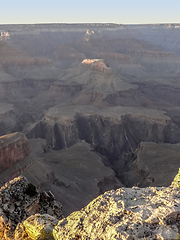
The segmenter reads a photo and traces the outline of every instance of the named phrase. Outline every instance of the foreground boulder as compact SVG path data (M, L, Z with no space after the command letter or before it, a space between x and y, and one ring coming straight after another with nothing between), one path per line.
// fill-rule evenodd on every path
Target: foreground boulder
M167 187L168 188L158 187L140 188L134 187L132 188L122 188L115 191L113 190L105 193L94 200L88 205L80 211L71 213L67 218L62 219L54 229L53 233L55 240L66 239L90 239L129 239L177 239L179 230L180 216L180 193L179 188Z
M51 192L47 192L39 193L35 187L30 183L28 181L25 177L21 176L16 178L11 181L6 183L0 190L0 239L9 240L14 240L14 234L16 227L17 229L15 235L25 237L21 239L23 239L27 236L30 231L24 231L25 226L28 226L27 229L32 229L30 228L28 222L27 218L37 213L41 213L42 217L37 219L41 220L38 225L39 233L43 222L49 219L50 223L62 219L62 215L61 211L62 207L60 203L56 202L54 196ZM50 224L43 224L43 230L45 226L49 229ZM38 221L34 220L34 224L31 222L33 226ZM47 213L51 213L52 217L47 214ZM24 222L23 225L18 225L22 222ZM49 231L45 231L45 233L49 234ZM16 239L20 239L18 236Z
M54 239L52 234L54 226L57 225L58 221L57 219L47 214L39 215L41 214L36 214L31 216L22 223L17 226L16 230L14 235L16 240L32 239L35 240L54 240Z
M156 187L140 188L136 187L130 188L123 188L109 191L98 197L85 207L79 211L71 213L67 218L62 218L60 208L54 198L53 194L49 192L38 193L36 189L32 184L28 183L27 179L21 176L6 184L0 191L1 196L0 209L0 237L4 240L51 240L73 240L77 239L92 240L126 239L130 240L145 239L178 239L180 226L180 191L179 187L180 177L180 171L174 179L173 184L169 187Z

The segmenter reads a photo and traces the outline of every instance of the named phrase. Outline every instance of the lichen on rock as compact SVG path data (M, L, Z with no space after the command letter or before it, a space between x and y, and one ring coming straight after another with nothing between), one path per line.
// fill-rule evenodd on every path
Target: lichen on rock
M70 240L75 239L139 239L176 239L177 237L180 220L179 216L180 206L180 198L179 189L170 187L166 188L162 187L158 187L140 188L135 187L131 188L122 188L115 191L113 190L101 195L80 211L72 213L67 218L61 219L53 231L54 238L57 240L61 239L65 240L66 239Z
M36 196L30 197L26 192L29 181L21 176L3 186L0 191L1 196L0 209L0 237L4 240L68 240L81 239L92 240L123 239L138 239L142 240L147 239L177 239L179 233L180 219L180 194L179 187L173 184L169 187L156 187L140 188L136 187L130 188L121 188L109 191L99 196L79 211L73 212L67 217L62 219L61 211L61 205L56 204L54 196L51 192L43 192L41 195L37 192ZM32 214L32 212L37 210L38 203L40 213ZM56 218L47 214L48 211L55 215L56 212ZM22 209L26 210L23 216ZM178 181L177 175L174 182ZM29 212L32 216L27 216ZM19 195L16 197L17 191ZM58 212L56 208L60 209Z
M171 186L176 187L180 187L180 167L179 170L172 183Z
M61 213L62 208L61 204L55 200L54 196L51 192L47 192L39 193L35 186L29 183L27 179L22 176L20 176L7 183L0 189L0 238L5 240L24 239L29 239L29 232L25 230L29 229L28 224L29 220L27 218L37 213L41 213L41 219L47 220L56 222L62 218L62 211ZM49 225L45 225L42 230L44 234L48 234L53 235L49 231ZM34 223L36 223L39 230L40 226L37 223L37 214L34 218ZM53 216L46 215L50 209ZM29 218L33 220L33 217ZM45 194L46 198L43 197Z
M58 221L57 219L47 214L42 214L44 215L38 214L34 214L36 215L33 215L28 218L16 228L15 235L15 239L19 240L23 239L24 235L20 236L21 232L20 230L24 228L23 233L27 233L27 234L30 239L37 240L52 240L54 239L52 233L54 226L57 225Z

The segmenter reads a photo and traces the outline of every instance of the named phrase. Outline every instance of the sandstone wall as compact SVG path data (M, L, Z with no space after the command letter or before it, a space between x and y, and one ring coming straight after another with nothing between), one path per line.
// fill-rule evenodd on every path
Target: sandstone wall
M1 172L7 169L17 162L21 161L22 160L27 157L30 153L31 152L29 144L24 134L17 132L16 133L5 135L1 137L0 138L0 172Z

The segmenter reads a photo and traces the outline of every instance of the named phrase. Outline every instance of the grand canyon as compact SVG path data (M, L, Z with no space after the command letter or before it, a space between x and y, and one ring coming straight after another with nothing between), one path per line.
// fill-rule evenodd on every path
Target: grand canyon
M129 239L173 239L179 233L180 211L178 187L172 184L180 166L180 24L160 24L138 25L106 24L20 24L18 25L0 25L0 181L2 200L5 189L14 189L13 184L27 187L29 182L37 189L34 199L27 202L32 202L33 210L26 207L29 220L23 215L18 223L11 224L10 230L16 231L13 236L2 231L2 239ZM42 216L42 221L47 221L47 214L51 215L50 224L52 228L49 238L39 238L38 234L33 238L30 230L20 235L20 228L28 228L31 221L35 221ZM8 221L15 221L10 218L11 213L2 207L2 217L7 229ZM48 204L42 209L43 196L57 202ZM166 208L166 202L173 202L178 206ZM100 224L94 231L92 226L96 221ZM16 206L18 202L14 194L15 200L11 201ZM8 208L12 208L12 204L4 202ZM146 202L146 198L152 200L152 205ZM139 225L135 226L133 221L139 221ZM21 190L25 197L27 190ZM97 218L93 220L93 213ZM106 215L109 222L105 221ZM113 207L109 207L109 201ZM167 199L163 200L165 194ZM132 202L134 198L137 203ZM144 226L142 231L140 225Z

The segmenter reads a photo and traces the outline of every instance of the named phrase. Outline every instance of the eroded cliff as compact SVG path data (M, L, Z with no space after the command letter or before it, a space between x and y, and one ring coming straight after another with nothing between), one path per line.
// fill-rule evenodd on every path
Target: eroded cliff
M122 169L122 159L116 162L116 167L115 165L116 172L125 186L131 187L136 185L140 187L155 186L169 186L173 180L179 166L179 161L180 147L179 143L177 144L160 143L146 142L142 142L138 147L134 153L130 157L130 154L126 156L126 161L124 156L125 165ZM127 160L128 156L130 158Z
M0 137L0 162L1 172L13 166L13 164L14 164L26 158L30 153L31 152L29 144L26 137L25 138L24 134L18 132L13 134L5 135Z
M28 138L45 138L50 146L51 146L55 149L59 149L66 148L78 142L79 139L84 140L92 145L95 150L111 159L116 159L124 152L133 152L141 141L166 142L176 143L180 141L179 133L180 131L178 125L173 123L164 111L160 111L143 108L121 107L111 107L100 110L96 107L83 105L81 106L76 106L73 105L69 106L58 106L50 108L43 120L26 129L26 134Z

